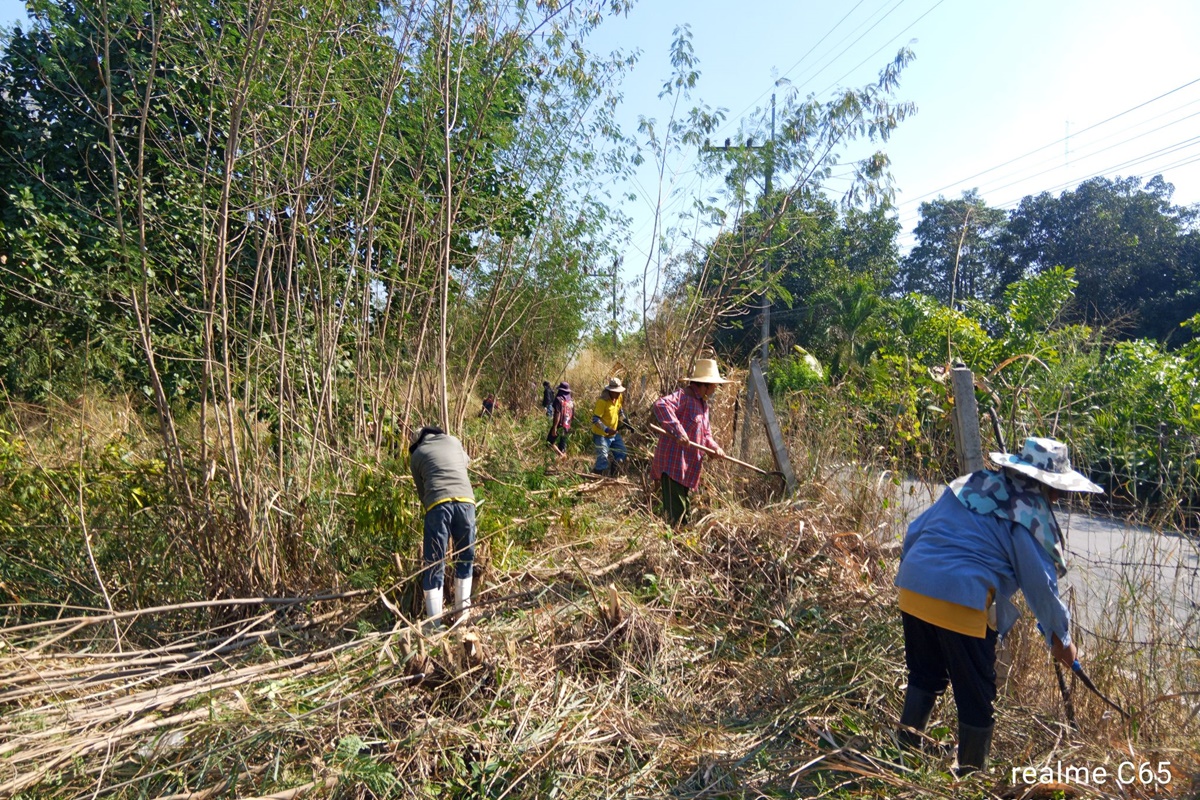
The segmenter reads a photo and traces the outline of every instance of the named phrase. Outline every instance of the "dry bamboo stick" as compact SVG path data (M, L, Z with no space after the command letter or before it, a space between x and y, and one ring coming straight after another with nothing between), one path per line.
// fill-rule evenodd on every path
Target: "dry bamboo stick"
M249 798L243 798L243 800L293 800L303 795L316 788L329 789L334 787L341 778L337 775L332 775L321 781L314 781L310 783L284 791L262 796Z
M159 796L154 800L206 800L214 794L232 788L244 778L258 776L265 772L270 767L269 763L248 769L238 771L234 776L211 787L193 792L186 792Z
M373 590L355 590L347 592L295 597L271 597L235 598L223 600L198 601L117 612L110 614L63 618L28 623L8 628L0 629L0 636L22 631L67 624L77 624L81 627L109 622L115 620L134 618L145 615L175 611L232 606L261 605L292 605L314 602L321 602L358 597L373 593Z

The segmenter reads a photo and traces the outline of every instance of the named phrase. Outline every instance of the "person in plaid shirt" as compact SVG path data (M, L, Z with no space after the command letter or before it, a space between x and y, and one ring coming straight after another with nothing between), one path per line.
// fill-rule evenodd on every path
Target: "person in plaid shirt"
M730 382L720 377L716 361L711 359L698 359L692 376L684 387L659 399L653 406L653 413L665 433L660 433L651 465L651 479L660 481L664 515L674 526L686 522L689 492L699 485L703 454L693 444L705 446L723 455L724 451L712 436L709 419L708 399L715 391L718 385Z

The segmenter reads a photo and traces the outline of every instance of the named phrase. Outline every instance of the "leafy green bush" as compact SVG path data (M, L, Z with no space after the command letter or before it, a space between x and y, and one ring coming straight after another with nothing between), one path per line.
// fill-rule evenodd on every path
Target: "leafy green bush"
M800 391L808 390L826 383L825 371L819 360L800 346L793 346L793 352L787 359L777 359L769 363L766 376L769 388L772 393Z

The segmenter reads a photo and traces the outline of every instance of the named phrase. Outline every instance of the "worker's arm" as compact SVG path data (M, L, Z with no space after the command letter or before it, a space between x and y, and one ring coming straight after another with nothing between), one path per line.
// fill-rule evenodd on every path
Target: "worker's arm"
M414 453L411 457L410 466L417 495L419 500L424 497L424 468L423 459L418 454Z
M1074 643L1063 644L1056 635L1052 635L1051 650L1052 656L1068 668L1072 668L1078 657L1077 649Z
M653 412L660 425L673 437L684 443L691 443L686 430L677 417L678 392L661 398L653 404Z
M1070 613L1059 595L1055 566L1051 558L1025 527L1014 524L1012 534L1013 551L1015 558L1014 569L1018 585L1021 589L1042 630L1047 644L1061 661L1059 654L1069 648L1073 655L1074 647L1069 633Z
M594 412L591 420L593 425L601 429L605 436L613 436L617 431L607 426L601 414L604 410L601 404L605 401L599 400L594 407Z

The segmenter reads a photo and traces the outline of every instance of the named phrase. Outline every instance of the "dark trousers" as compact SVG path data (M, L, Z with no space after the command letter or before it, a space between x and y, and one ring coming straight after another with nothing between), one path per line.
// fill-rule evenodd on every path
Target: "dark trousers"
M939 696L951 684L960 722L980 729L993 725L994 701L997 693L995 663L996 632L988 628L986 638L973 637L947 630L902 612L908 684Z
M470 577L472 573L476 525L474 504L466 502L446 502L429 509L424 518L422 589L426 591L441 588L444 583L444 562L448 540L452 544L455 563L455 577L460 579Z
M661 476L661 489L664 517L673 525L681 525L687 521L689 488L677 482L664 473Z
M547 434L547 442L560 450L565 452L568 443L569 429L559 426L556 433L553 427Z

